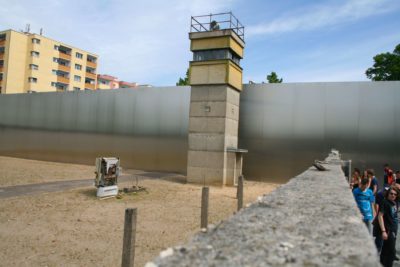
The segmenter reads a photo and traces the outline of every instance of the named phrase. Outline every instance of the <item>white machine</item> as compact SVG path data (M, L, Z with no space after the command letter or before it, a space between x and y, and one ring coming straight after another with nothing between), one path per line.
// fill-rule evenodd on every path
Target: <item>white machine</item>
M101 198L106 197L114 196L118 195L118 186L117 186L120 169L120 163L119 158L107 157L103 157L99 158L96 158L96 166L95 175L96 173L95 182L95 186L98 188L97 193L97 197Z

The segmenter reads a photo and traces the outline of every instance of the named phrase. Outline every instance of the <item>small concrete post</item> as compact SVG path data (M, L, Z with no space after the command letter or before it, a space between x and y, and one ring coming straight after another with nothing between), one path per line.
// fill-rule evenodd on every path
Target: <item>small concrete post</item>
M243 187L244 179L243 175L240 175L238 180L237 193L238 204L237 208L238 212L243 206Z
M209 187L203 187L202 190L201 210L201 228L207 228L208 224L208 210L209 192Z
M137 213L137 209L135 208L129 208L125 210L125 219L124 230L123 245L122 258L122 262L121 266L124 267L134 267L135 245L136 225Z
M349 160L348 169L348 176L349 184L351 183L352 175L352 160Z

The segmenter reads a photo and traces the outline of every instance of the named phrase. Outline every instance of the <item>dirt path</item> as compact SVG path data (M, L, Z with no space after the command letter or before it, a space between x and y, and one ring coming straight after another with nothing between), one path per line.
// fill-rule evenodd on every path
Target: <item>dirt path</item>
M0 257L2 266L120 266L121 261L124 212L126 208L134 207L138 208L138 217L135 266L142 266L157 255L163 249L183 243L199 230L201 186L185 184L183 176L170 175L160 179L140 178L140 185L147 188L147 192L129 195L123 195L122 199L99 200L95 197L96 189L91 185L60 192L45 193L2 199L0 203ZM209 219L210 223L216 223L232 215L236 208L235 187L210 187L210 196ZM32 166L42 168L41 162L28 162L25 170L25 160L2 157L1 162L7 161L18 167L19 172L13 170L12 175L1 167L0 184L12 184L9 181L30 172ZM254 201L258 196L273 190L278 185L246 181L245 186L245 203ZM76 165L72 165L71 170L68 164L54 163L42 162L50 175L51 169L62 170L70 174L76 171ZM43 175L37 180L29 178L29 183L53 182L55 177ZM93 171L93 166L79 166L84 174L77 173L79 177L86 175L85 171ZM132 186L133 180L120 182L121 187ZM65 176L60 172L57 179ZM147 176L158 176L154 172ZM20 180L14 184L21 184ZM142 172L132 171L137 174Z

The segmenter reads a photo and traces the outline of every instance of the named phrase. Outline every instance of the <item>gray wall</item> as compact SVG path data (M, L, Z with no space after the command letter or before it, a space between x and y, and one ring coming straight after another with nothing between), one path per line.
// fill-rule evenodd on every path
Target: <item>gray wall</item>
M186 172L188 114L189 112L190 87L162 87L157 88L123 89L110 91L91 91L56 93L44 93L17 95L0 95L0 154L47 160L94 164L95 157L102 156L120 156L123 167L151 170Z
M242 148L248 148L250 152L245 158L245 173L261 178L266 177L270 180L279 180L283 177L288 177L300 173L315 159L320 159L334 147L343 153L343 159L353 159L353 167L366 168L374 168L379 176L382 176L382 166L386 161L394 167L400 169L400 82L395 82L348 82L326 83L293 83L245 85L241 100L239 144Z
M124 167L156 171L186 172L187 154L187 139L190 93L190 87L157 87L159 88L124 89L108 91L24 94L16 95L0 95L0 154L37 159L93 164L96 156L119 156ZM245 85L241 98L239 134L239 146L250 150L244 160L244 173L248 178L275 181L282 181L301 172L315 159L320 159L332 148L340 149L344 157L354 160L353 167L375 167L380 175L382 163L388 162L400 169L400 82L345 82L341 83L296 83Z

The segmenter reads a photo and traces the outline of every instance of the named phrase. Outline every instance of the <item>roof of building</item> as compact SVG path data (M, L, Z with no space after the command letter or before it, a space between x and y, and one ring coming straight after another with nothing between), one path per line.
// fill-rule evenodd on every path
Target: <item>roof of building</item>
M3 33L10 31L12 31L21 34L29 36L39 37L41 38L45 38L50 40L61 44L67 47L75 49L80 50L87 53L88 54L90 54L98 58L99 57L96 53L90 52L86 50L76 47L73 46L57 40L47 37L46 36L31 32L24 32L18 31L11 29L7 29L9 30L0 30L0 34Z
M117 81L118 79L119 78L110 75L104 74L105 75L98 74L97 77L97 79L100 79L112 81Z

